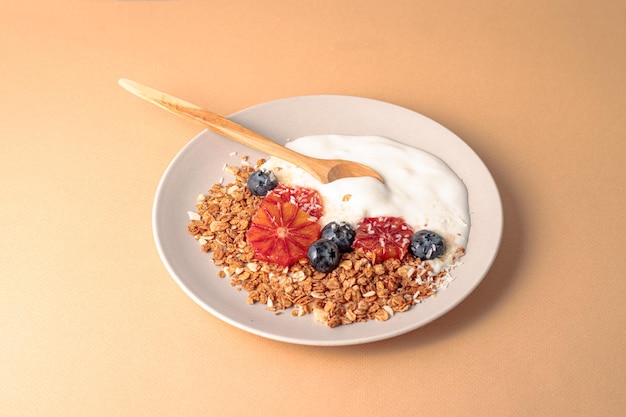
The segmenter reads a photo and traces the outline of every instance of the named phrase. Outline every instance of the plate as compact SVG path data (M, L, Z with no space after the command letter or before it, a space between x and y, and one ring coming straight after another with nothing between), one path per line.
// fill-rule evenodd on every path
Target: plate
M496 184L485 165L472 149L456 135L438 123L418 113L396 105L367 98L333 95L313 95L281 99L254 106L230 116L231 119L280 143L303 136L321 134L372 135L385 136L432 153L447 163L465 183L468 191L472 227L462 264L452 271L454 279L447 288L440 290L436 295L385 322L373 321L330 328L315 321L312 314L294 318L288 310L279 316L267 310L263 304L247 305L245 291L238 291L231 286L228 278L221 279L216 276L217 268L211 264L209 255L200 251L198 244L186 230L189 220L187 211L195 211L196 196L205 192L223 177L226 183L231 179L223 170L224 164L239 165L242 156L247 155L253 161L266 156L209 131L204 131L190 141L175 157L166 169L157 189L153 209L153 232L158 252L168 272L187 295L207 311L229 324L256 335L279 341L306 345L329 346L361 344L391 338L414 330L436 319L452 309L470 294L483 278L493 263L500 244L503 224L502 207Z

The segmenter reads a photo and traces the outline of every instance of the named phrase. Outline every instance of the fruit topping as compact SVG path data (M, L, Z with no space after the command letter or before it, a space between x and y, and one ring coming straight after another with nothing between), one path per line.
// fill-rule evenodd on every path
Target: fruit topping
M383 217L371 217L365 218L358 223L353 247L362 249L367 252L375 254L375 261L382 261L393 258L402 259L406 254L413 232L410 226L404 222L401 218L395 217Z
M307 257L307 251L310 245L320 237L320 226L315 219L292 203L263 199L258 210L252 218L250 227L246 234L247 241L254 248L254 255L256 259L270 262L285 266L289 266Z
M315 190L307 187L297 186L292 186L284 184L280 184L274 188L265 198L271 201L275 201L288 202L293 204L310 215L318 219L323 216L323 205L321 195Z
M429 260L434 259L440 256L444 253L446 247L444 239L438 234L432 231L424 229L416 232L411 239L410 247L410 251L416 258L420 258L422 260Z
M265 170L261 169L254 172L250 175L247 181L247 185L251 193L256 196L263 197L278 185L278 180L273 172L269 170Z
M307 255L309 261L315 270L323 273L327 273L337 268L341 260L341 253L338 246L332 241L328 239L320 239L311 244L308 250Z
M355 231L349 223L343 222L330 222L321 230L321 238L328 239L334 242L342 253L351 252L353 243L355 238Z

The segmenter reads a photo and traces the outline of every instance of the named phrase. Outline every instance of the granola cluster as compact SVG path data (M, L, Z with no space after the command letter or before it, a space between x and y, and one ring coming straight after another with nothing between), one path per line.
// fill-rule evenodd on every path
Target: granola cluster
M433 296L438 287L446 284L450 277L446 271L437 275L433 274L429 264L408 256L405 260L392 259L382 262L376 262L372 255L358 250L344 254L339 267L328 274L317 272L306 259L288 268L254 259L253 249L246 241L245 234L262 199L251 194L246 185L248 176L255 170L244 157L240 167L226 166L225 171L233 175L235 180L224 185L220 182L212 186L207 195L200 194L196 205L197 213L191 213L187 231L198 241L203 252L211 253L213 263L220 268L218 274L220 278L229 278L232 286L248 292L247 299L248 304L261 303L277 314L289 309L294 317L312 313L317 320L331 327L370 320L387 320L397 312L402 312L426 298ZM265 161L261 160L256 163L257 168Z

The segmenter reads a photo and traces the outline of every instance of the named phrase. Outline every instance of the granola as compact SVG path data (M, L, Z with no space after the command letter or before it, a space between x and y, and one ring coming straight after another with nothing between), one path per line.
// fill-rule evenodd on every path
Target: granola
M329 273L318 273L305 259L289 267L285 267L254 259L252 247L246 242L245 234L262 199L251 194L246 185L248 176L266 161L260 159L253 168L244 156L241 166L225 166L224 171L234 175L234 180L226 184L216 183L205 194L198 195L197 213L191 213L187 231L198 241L202 251L211 254L211 262L219 268L217 277L230 279L231 286L247 292L248 304L263 303L267 310L280 314L285 310L290 310L293 316L314 315L315 319L331 327L372 320L387 321L396 313L407 311L410 307L435 294L438 287L446 285L450 277L447 270L435 275L428 263L412 257L403 260L393 259L377 262L373 255L359 250L344 254L338 268ZM463 255L461 248L456 256Z

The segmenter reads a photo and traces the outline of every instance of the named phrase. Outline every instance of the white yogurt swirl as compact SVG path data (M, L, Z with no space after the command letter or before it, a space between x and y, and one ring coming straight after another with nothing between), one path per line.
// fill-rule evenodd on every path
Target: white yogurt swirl
M322 195L325 215L319 220L322 226L332 221L346 221L354 226L365 217L391 216L403 218L414 230L429 229L444 237L447 248L443 256L431 262L436 273L450 266L455 261L457 250L466 248L470 227L470 220L467 190L463 182L442 160L427 152L380 136L316 135L303 137L287 143L287 147L303 154L319 158L349 160L365 164L379 173L384 178L384 183L370 177L344 178L324 185L298 167L275 157L270 157L262 167L273 171L281 183L304 186L316 189Z

